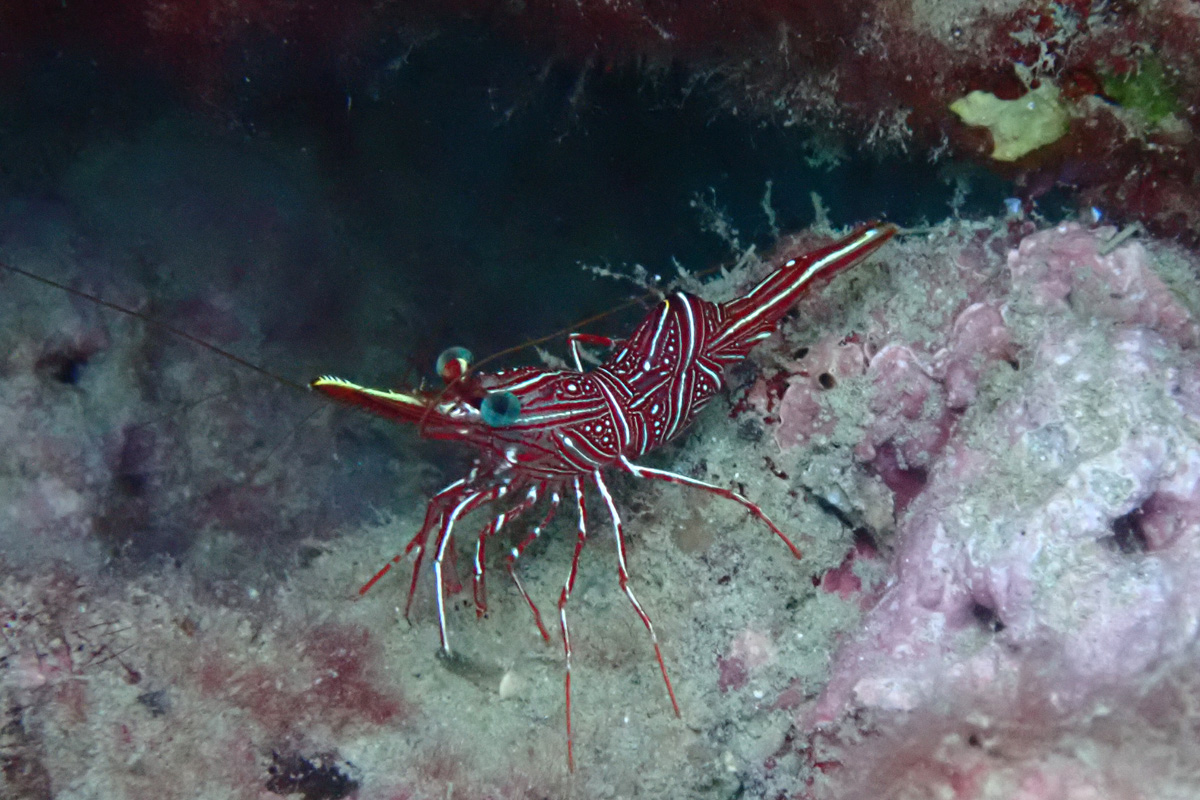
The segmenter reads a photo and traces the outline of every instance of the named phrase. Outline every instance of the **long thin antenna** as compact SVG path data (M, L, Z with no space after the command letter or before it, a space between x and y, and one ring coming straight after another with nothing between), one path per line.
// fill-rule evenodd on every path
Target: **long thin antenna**
M292 388L308 392L310 387L274 373L233 353L174 326L148 315L106 300L101 297L69 286L0 260L0 268L89 301L106 308L134 318L234 362L245 368ZM656 292L647 292L600 313L596 314L553 332L494 353L472 364L467 370L444 387L436 396L435 404L454 386L480 367L504 356L559 338L620 311L645 302L655 296ZM901 236L922 232L921 229L900 229L897 234ZM694 274L699 278L716 271L721 267L713 267ZM418 429L423 429L424 419L418 425Z
M310 391L307 386L276 374L264 368L185 331L151 316L106 300L98 296L69 286L54 280L12 265L0 260L0 268L89 301L103 307L137 319L144 323L157 328L230 360L245 368L292 388L306 392Z

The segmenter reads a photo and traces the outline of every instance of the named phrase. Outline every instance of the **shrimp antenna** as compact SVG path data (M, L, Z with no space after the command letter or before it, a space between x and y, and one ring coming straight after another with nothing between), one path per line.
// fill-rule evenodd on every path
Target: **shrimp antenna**
M245 368L287 386L307 392L307 386L272 372L263 367L209 342L152 316L106 300L101 297L12 265L0 260L0 267L11 272L114 311L126 315L232 361Z

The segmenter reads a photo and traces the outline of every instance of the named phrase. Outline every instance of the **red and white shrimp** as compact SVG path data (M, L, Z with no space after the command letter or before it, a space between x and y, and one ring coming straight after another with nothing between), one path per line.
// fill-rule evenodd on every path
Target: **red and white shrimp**
M453 548L454 528L462 517L490 503L501 508L476 536L473 583L477 612L486 610L485 580L486 548L490 540L520 516L542 503L546 508L541 520L504 558L509 573L531 609L541 636L551 639L537 607L526 592L514 567L519 556L544 530L566 494L574 504L578 525L572 562L558 600L559 626L565 657L567 764L573 769L570 687L572 650L566 610L576 579L580 555L588 536L585 490L594 486L604 501L616 540L618 582L649 634L673 710L680 714L652 622L631 588L622 521L604 476L607 469L697 488L739 503L783 541L798 559L801 551L758 506L737 492L676 473L640 466L633 460L677 437L726 385L726 370L772 333L789 308L816 282L864 260L897 232L895 225L873 222L830 244L786 261L747 293L727 303L712 303L679 291L662 301L625 340L574 333L568 341L576 369L555 370L527 367L490 373L471 369L467 352L456 348L446 352L437 367L447 385L440 391L394 391L366 388L336 377L320 377L310 385L321 393L390 419L416 424L425 437L465 441L480 452L469 474L442 489L431 498L421 527L405 548L360 589L363 594L407 554L415 554L406 615L428 554L433 568L441 649L450 655L445 609L444 565ZM580 345L602 346L613 351L601 365L585 371L580 354Z

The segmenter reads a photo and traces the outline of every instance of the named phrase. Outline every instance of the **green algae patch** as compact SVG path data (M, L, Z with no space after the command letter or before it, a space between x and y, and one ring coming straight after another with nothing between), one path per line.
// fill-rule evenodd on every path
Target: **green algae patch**
M1149 58L1139 64L1135 69L1123 74L1102 76L1102 83L1105 96L1122 107L1139 111L1150 124L1155 124L1179 110L1179 103L1161 64L1157 59Z
M1015 100L1001 100L991 93L974 91L950 104L949 108L967 125L986 127L991 131L994 145L991 158L1001 161L1015 161L1035 150L1058 140L1068 131L1069 115L1061 100L1058 88L1050 84L1044 84Z

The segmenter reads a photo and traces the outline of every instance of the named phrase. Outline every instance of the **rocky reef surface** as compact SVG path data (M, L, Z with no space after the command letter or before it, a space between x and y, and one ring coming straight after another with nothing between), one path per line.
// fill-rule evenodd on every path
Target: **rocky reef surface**
M761 504L806 552L799 562L737 506L668 486L614 483L631 539L631 578L658 629L684 718L672 715L643 629L618 588L607 535L592 537L572 600L577 773L564 766L561 652L540 642L520 595L494 578L489 618L478 621L465 594L449 609L455 659L438 658L429 587L423 583L410 625L399 616L407 581L387 581L357 601L354 591L416 528L428 493L462 462L349 414L320 414L294 434L309 400L247 390L245 370L140 323L13 274L0 275L4 320L0 386L4 638L0 682L7 717L0 744L3 794L21 798L363 798L723 797L1188 798L1197 792L1197 621L1200 617L1200 293L1195 256L1179 246L1111 228L1010 219L955 222L908 234L799 304L796 315L737 372L728 406L711 408L680 443L650 456L647 463L738 488ZM173 303L175 321L209 320L207 334L253 358L263 340L257 287L162 296L150 285L47 259L33 247L6 252L8 261L133 306ZM520 564L534 600L552 604L571 559L573 521L560 521ZM753 257L693 289L722 300L759 278L771 260ZM812 231L780 242L782 253L822 239ZM359 490L376 499L368 511L345 501Z
M1189 700L1197 688L1189 666L1196 658L1200 458L1197 439L1196 293L1183 254L1138 244L1108 245L1117 232L1068 224L1023 236L998 254L981 241L940 262L940 271L966 293L945 307L941 329L923 342L894 338L891 315L884 313L865 338L883 345L863 360L868 415L854 457L888 485L899 508L887 576L858 627L841 645L815 704L801 709L796 722L820 751L837 740L837 796L923 796L945 792L956 797L1185 797L1196 790L1196 763L1181 755L1195 747L1197 731Z

